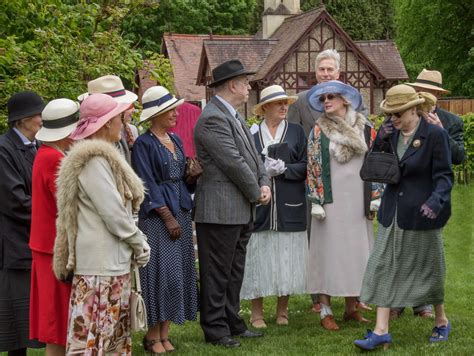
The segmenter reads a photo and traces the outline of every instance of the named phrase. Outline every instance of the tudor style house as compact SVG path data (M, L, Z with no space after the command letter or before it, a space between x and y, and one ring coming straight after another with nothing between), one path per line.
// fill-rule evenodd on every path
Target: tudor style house
M252 116L251 109L258 101L260 92L264 87L273 84L282 85L291 95L312 87L315 83L315 58L322 50L334 48L341 54L341 80L357 88L361 93L372 114L378 112L378 105L384 97L386 90L399 81L409 79L395 43L391 40L361 41L353 41L330 15L322 5L310 11L301 13L299 0L265 0L261 31L253 36L189 35L170 33L163 36L162 53L171 60L175 80L176 94L189 101L205 103L213 93L205 87L211 80L211 70L224 61L235 58L240 59L248 69L257 73L249 78L252 89L249 101L241 112L245 113L247 117Z

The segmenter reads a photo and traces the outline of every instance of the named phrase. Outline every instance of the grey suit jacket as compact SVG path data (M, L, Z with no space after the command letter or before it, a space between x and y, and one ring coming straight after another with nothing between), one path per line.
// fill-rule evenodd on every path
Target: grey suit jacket
M195 196L195 222L229 225L240 224L247 224L253 215L256 203L260 196L260 186L266 185L270 187L270 182L263 164L256 150L254 140L243 119L239 116L244 131L238 127L239 123L219 100L213 97L203 110L195 127L194 136L197 154L203 168L203 173L198 181ZM246 141L242 135L246 135Z
M309 90L298 93L298 100L294 104L290 105L288 110L287 117L288 121L301 125L305 132L307 138L311 130L314 126L315 123L323 113L311 109L307 100L306 96ZM360 113L365 117L368 117L369 112L362 98L362 102L360 106L356 111Z

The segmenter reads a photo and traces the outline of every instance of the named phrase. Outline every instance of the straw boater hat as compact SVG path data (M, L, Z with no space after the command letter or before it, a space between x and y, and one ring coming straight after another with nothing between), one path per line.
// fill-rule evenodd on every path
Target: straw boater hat
M399 113L407 110L424 102L425 100L420 94L416 92L414 88L404 84L400 84L393 87L388 90L386 94L386 99L381 102L380 107L383 112L391 114L394 113Z
M36 133L35 138L41 141L52 142L60 140L69 136L76 127L79 120L79 103L76 102L69 99L61 98L50 101L46 106L42 112L42 128Z
M223 63L218 66L212 70L212 77L213 81L207 87L214 87L219 84L238 76L255 74L255 72L249 71L244 67L240 60L234 59Z
M128 109L130 103L118 103L113 98L105 94L98 93L87 96L81 104L80 109L80 120L75 130L71 133L70 137L75 140L83 139L90 136L96 132L112 118Z
M78 100L81 102L90 95L95 93L99 93L106 94L114 98L117 102L122 103L126 103L131 104L137 100L137 95L132 92L125 90L124 86L121 80L118 76L112 75L106 75L93 80L88 82L88 92L78 96Z
M357 110L361 104L362 101L360 93L353 87L337 80L332 80L318 84L308 91L307 95L307 99L311 108L316 111L320 112L324 112L324 103L319 100L320 96L326 94L338 94L342 96L351 106L355 110Z
M263 89L261 93L261 98L259 103L253 107L253 111L256 115L263 116L264 114L263 106L269 103L279 101L286 101L290 105L294 103L298 98L297 96L288 96L282 87L278 85L273 85Z
M414 86L418 88L423 88L438 91L444 93L450 92L442 88L442 76L440 72L435 70L431 70L423 69L416 79L414 83L407 83L407 85Z
M175 108L183 103L184 99L177 98L170 93L165 87L161 86L153 86L146 90L142 97L143 110L141 114L139 124L142 124L150 119L155 116L162 114Z

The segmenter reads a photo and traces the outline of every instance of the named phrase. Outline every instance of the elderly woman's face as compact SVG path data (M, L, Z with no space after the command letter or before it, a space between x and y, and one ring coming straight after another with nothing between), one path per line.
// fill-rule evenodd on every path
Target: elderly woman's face
M263 107L265 119L270 120L278 120L280 121L285 119L288 111L288 101L286 100L282 100L280 101L270 102L270 103L263 105Z
M396 113L391 114L391 120L393 124L394 127L398 130L400 130L411 127L413 121L417 119L417 116L412 114L414 113L416 109L411 108L402 112Z
M333 114L340 113L346 110L345 103L344 99L339 94L335 94L329 93L330 94L325 94L320 96L319 100L324 103L324 111L329 114Z

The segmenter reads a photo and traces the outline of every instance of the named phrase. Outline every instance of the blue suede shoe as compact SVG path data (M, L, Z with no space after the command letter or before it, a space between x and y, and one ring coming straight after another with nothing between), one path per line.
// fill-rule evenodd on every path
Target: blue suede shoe
M364 340L355 340L354 343L356 346L364 350L373 350L382 345L386 350L392 342L392 338L390 333L382 335L378 335L374 333L370 330L367 330L367 334L364 338Z
M429 341L432 343L446 341L448 341L449 334L451 330L451 325L449 321L447 325L448 326L434 327L431 334Z

